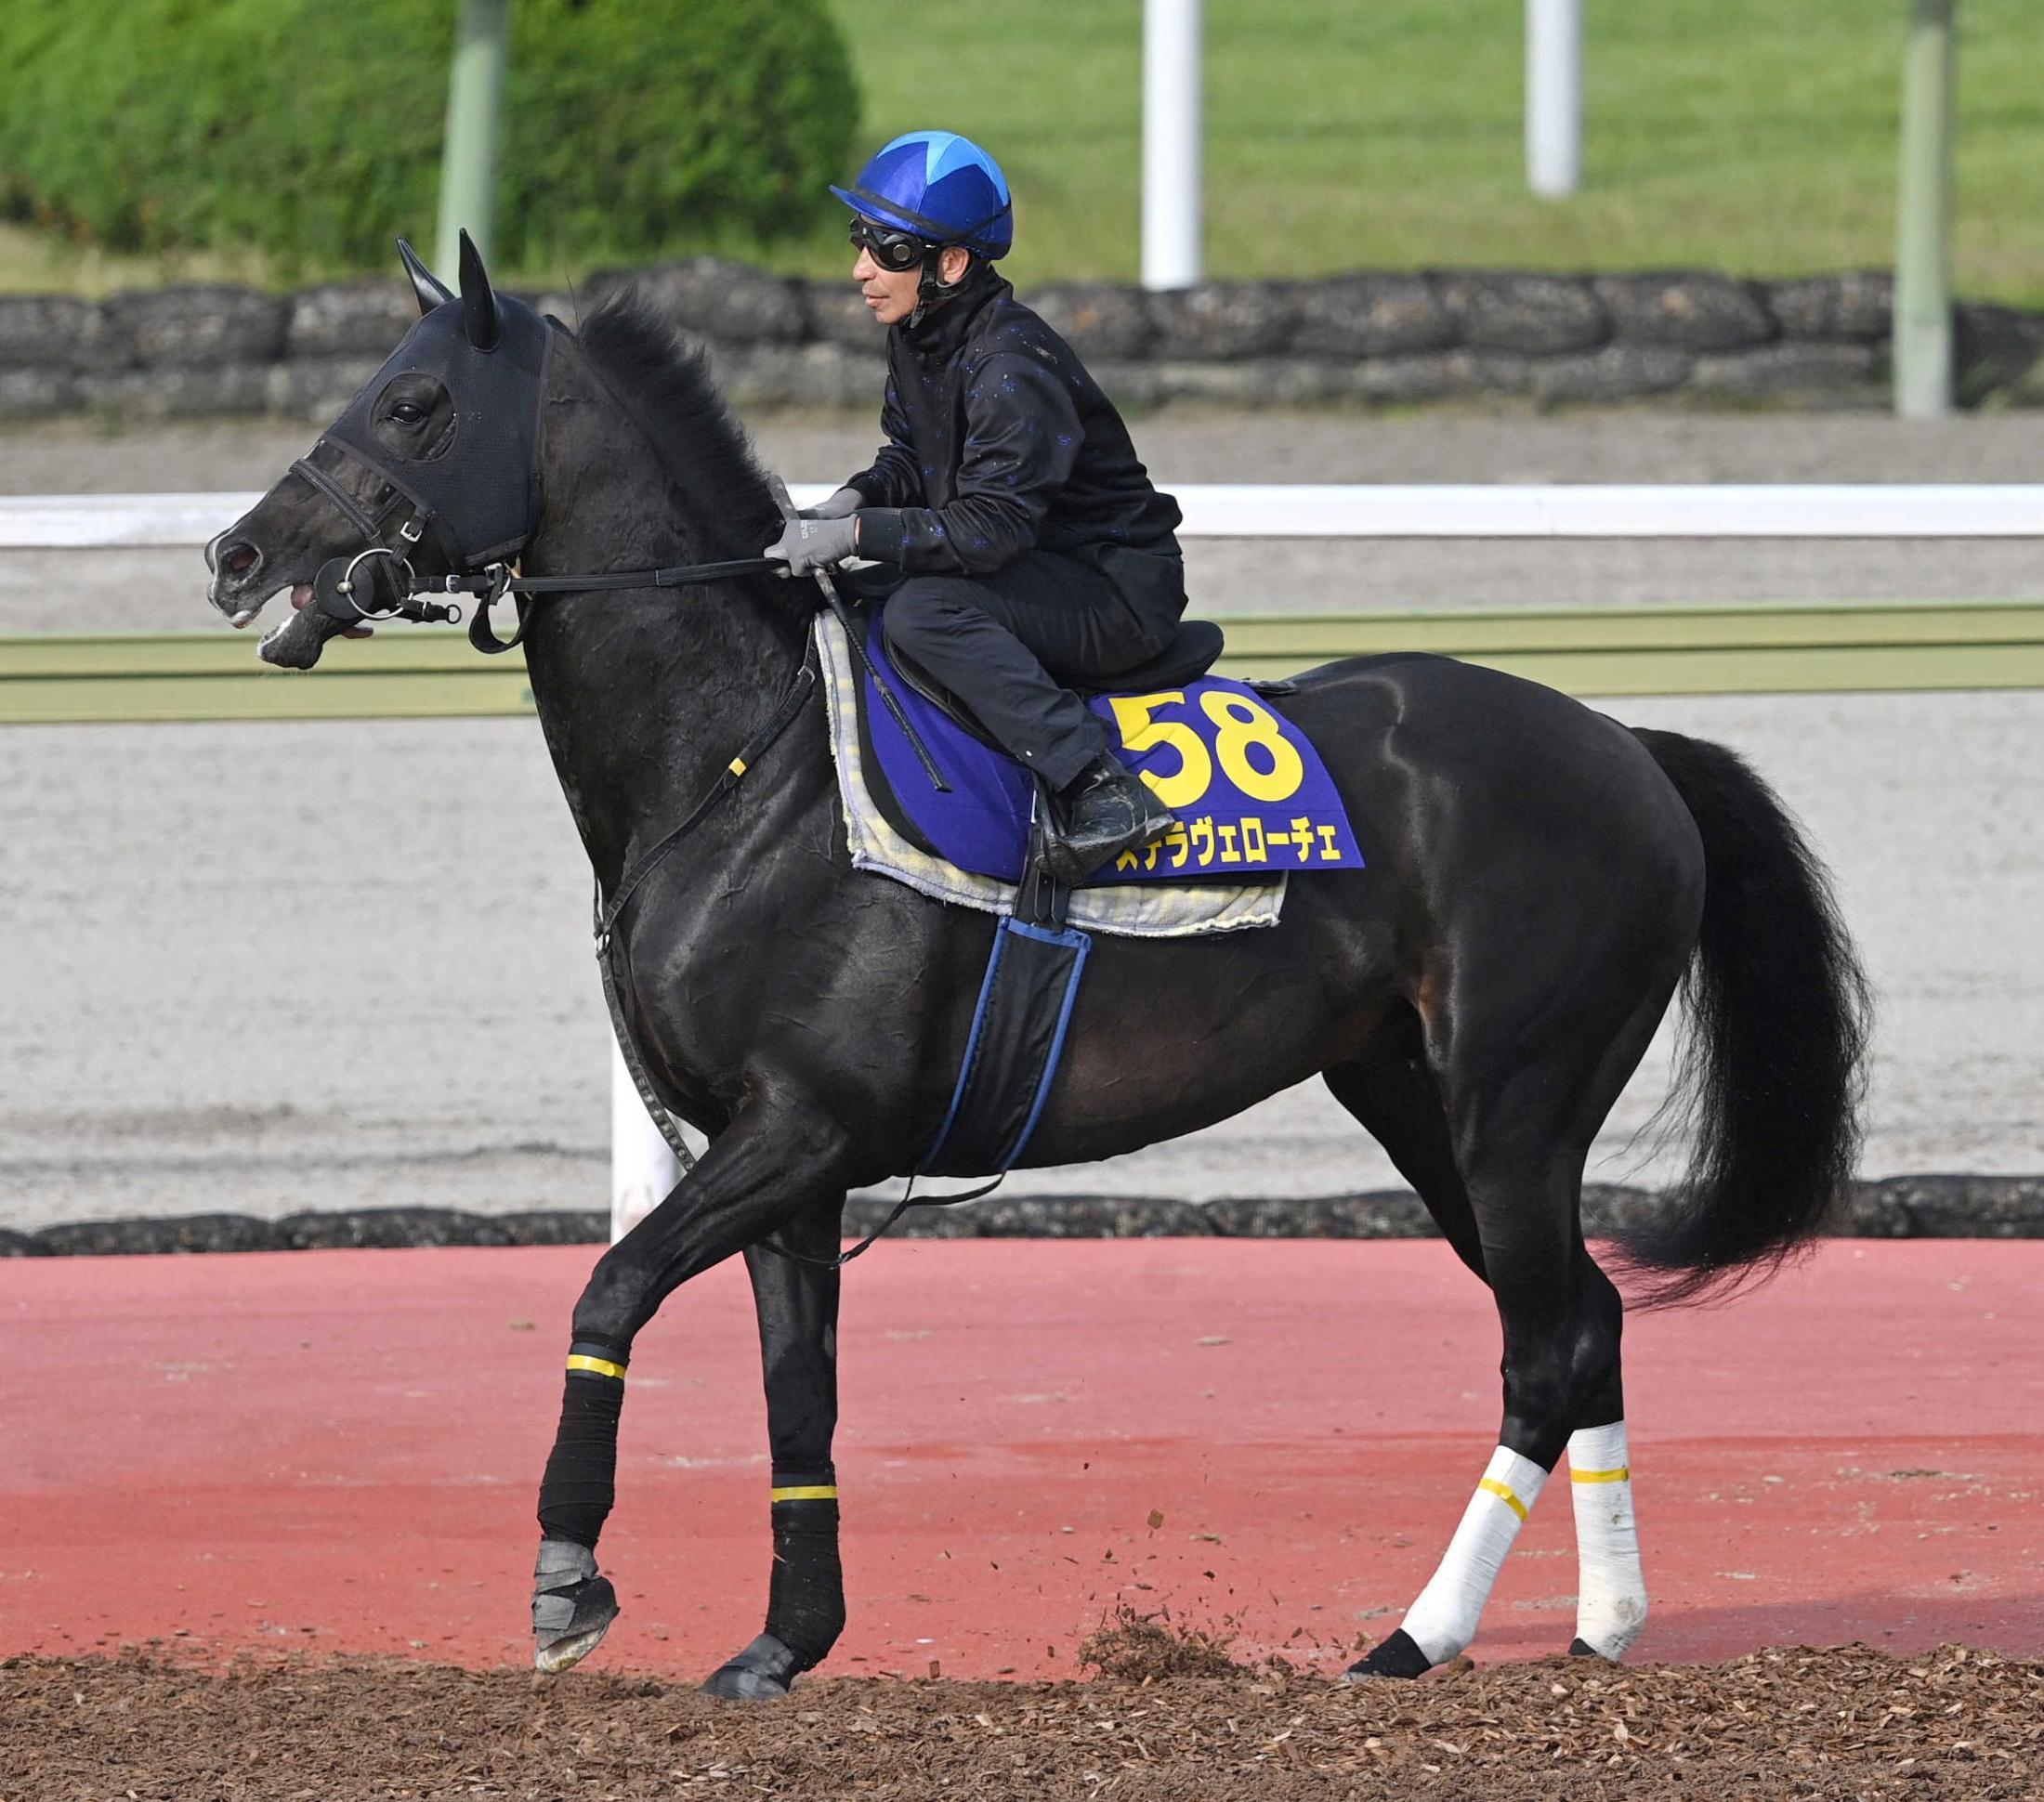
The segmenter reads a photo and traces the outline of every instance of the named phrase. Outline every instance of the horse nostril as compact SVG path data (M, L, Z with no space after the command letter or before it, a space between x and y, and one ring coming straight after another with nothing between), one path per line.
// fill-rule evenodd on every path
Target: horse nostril
M254 568L260 560L260 554L255 547L245 542L236 542L223 548L218 565L225 573L237 577L244 575Z

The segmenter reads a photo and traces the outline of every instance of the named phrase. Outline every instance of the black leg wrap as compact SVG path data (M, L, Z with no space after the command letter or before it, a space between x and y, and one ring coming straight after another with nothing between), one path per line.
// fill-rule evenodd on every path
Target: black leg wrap
M773 1515L774 1555L766 1630L701 1685L705 1694L735 1701L770 1701L785 1697L796 1677L821 1662L842 1632L845 1617L838 1542L839 1512L833 1474L828 1467L809 1473L775 1469Z
M766 1631L796 1656L798 1671L812 1668L825 1657L844 1629L845 1614L839 1542L839 1506L833 1498L776 1503L772 1509L774 1551Z
M1396 1630L1345 1673L1348 1679L1374 1678L1417 1678L1431 1668L1430 1660L1402 1628Z
M614 1500L617 1438L624 1389L622 1378L578 1366L589 1363L614 1365L622 1370L625 1355L618 1347L580 1338L571 1350L557 1435L542 1481L537 1519L545 1537L569 1540L594 1548Z

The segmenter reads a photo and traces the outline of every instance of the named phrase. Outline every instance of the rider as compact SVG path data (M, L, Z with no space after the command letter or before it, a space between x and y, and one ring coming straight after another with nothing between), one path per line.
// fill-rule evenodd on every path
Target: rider
M1019 301L993 266L1013 242L1010 190L996 163L973 142L951 133L916 130L890 141L837 196L853 209L854 275L874 317L888 329L883 444L872 464L793 523L768 552L797 576L856 556L898 567L905 576L887 594L882 620L886 641L960 698L993 738L1036 774L1054 795L1048 858L1053 875L1071 882L1170 829L1173 816L1113 754L1107 727L1065 684L1099 687L1158 655L1172 640L1186 605L1175 501L1153 488L1117 411L1059 335Z

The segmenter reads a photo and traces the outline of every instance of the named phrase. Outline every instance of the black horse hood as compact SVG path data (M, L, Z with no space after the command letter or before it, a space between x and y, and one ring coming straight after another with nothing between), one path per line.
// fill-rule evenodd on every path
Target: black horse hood
M513 555L529 537L537 516L540 411L552 340L548 322L530 307L507 296L489 294L489 318L479 329L470 301L452 299L428 311L324 434L390 480L416 504L439 546L457 568L469 568ZM453 430L428 457L410 461L395 454L371 429L373 411L392 381L409 372L434 376L446 385L454 405ZM471 337L492 327L495 334L479 349Z

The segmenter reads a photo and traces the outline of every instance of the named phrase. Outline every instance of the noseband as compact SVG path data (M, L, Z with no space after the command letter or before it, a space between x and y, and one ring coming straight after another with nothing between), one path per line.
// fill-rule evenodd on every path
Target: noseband
M422 583L405 554L385 541L385 522L400 502L408 498L387 472L358 457L386 483L385 498L373 515L364 509L331 476L305 457L293 463L290 472L302 477L321 495L338 508L365 541L362 551L327 560L315 575L313 605L319 612L347 624L399 618L420 623L458 623L463 616L459 606L439 605L415 598ZM419 542L426 529L417 503L398 532L407 549ZM357 573L380 560L388 562L380 578L373 567L365 578ZM334 447L352 457L347 447Z

